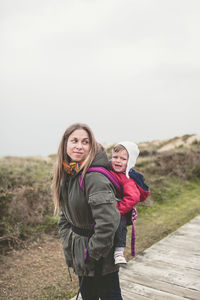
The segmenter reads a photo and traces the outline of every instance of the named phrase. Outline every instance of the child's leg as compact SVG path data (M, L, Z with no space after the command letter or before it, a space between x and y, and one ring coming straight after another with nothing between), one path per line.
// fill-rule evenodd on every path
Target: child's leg
M115 235L115 239L114 243L115 247L114 254L115 264L126 264L126 260L123 253L124 253L124 249L126 245L126 237L127 231L126 224L126 220L125 216L122 216L120 222L120 223Z

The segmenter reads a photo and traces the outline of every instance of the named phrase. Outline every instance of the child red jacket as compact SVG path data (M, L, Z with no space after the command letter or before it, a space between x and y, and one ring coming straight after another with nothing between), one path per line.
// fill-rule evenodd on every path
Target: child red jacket
M122 200L117 202L117 206L119 210L121 215L125 214L131 210L138 202L143 201L147 198L150 193L149 187L144 183L144 179L143 175L133 169L131 169L129 173L130 177L128 179L125 173L117 173L111 170L110 171L111 174L117 179L120 184L122 188L122 194L120 195L117 194L117 197L122 198L124 198Z

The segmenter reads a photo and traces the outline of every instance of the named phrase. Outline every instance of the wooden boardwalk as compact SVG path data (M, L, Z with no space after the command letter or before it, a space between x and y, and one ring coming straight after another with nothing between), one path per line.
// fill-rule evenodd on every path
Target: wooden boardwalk
M145 300L149 299L162 300L183 300L187 299L200 300L200 215L195 218L168 236L152 246L130 261L128 263L126 267L121 268L120 273L120 278L123 300Z

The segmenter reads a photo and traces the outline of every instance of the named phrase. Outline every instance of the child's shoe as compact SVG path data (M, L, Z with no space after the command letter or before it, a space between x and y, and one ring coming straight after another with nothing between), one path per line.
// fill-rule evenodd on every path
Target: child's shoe
M124 265L128 263L127 262L122 252L118 252L114 254L115 265L116 264Z

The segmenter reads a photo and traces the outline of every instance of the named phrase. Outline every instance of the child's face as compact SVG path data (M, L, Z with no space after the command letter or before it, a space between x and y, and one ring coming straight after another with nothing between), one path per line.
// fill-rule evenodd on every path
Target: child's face
M127 167L128 157L128 153L125 149L123 150L118 151L120 152L115 152L113 153L111 161L113 170L116 172L125 172Z

